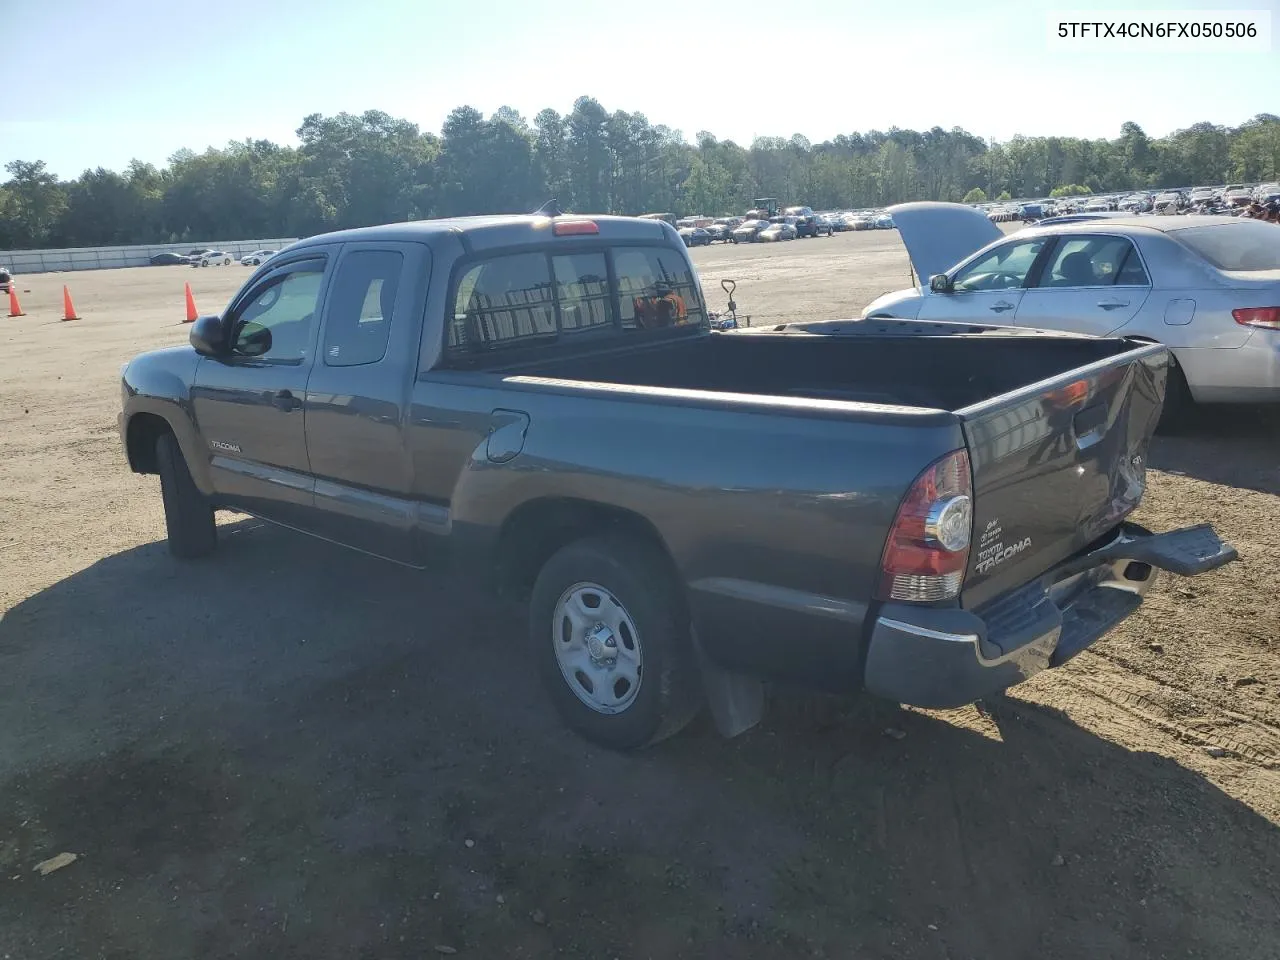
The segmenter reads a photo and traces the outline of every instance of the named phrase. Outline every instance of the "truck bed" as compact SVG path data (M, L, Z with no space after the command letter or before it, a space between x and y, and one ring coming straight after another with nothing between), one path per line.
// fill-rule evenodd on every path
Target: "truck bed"
M868 329L864 320L785 327L779 330L734 332L656 345L650 349L599 353L532 363L512 372L537 376L632 385L838 400L956 411L1132 349L1122 340L1077 338L1000 329L949 325L905 326L896 321Z
M511 371L555 380L747 394L767 404L771 396L882 405L833 411L828 416L888 425L904 408L950 418L963 432L976 492L975 543L961 601L967 607L978 606L1077 553L1113 529L1137 506L1145 485L1145 454L1161 405L1167 356L1159 347L1129 341L947 323L835 321L720 334L656 345L651 349L563 358Z

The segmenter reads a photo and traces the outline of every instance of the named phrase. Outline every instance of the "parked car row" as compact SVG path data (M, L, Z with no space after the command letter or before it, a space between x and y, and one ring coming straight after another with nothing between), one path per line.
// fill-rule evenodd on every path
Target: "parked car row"
M194 248L186 253L162 252L151 257L149 263L156 266L171 265L187 265L195 267L204 267L222 265L229 265L234 261L230 253L209 248ZM263 249L255 251L239 258L240 265L257 266L276 254L279 251Z
M731 242L734 229L744 222L744 218L734 216L715 218L703 216L680 218L675 223L678 233L687 247L706 245L716 242Z
M1280 207L1280 183L1270 182L1255 185L1237 184L1172 188L1066 198L1048 198L979 204L973 206L984 213L993 222L1040 222L1047 218L1088 214L1122 213L1133 215L1164 215L1201 214L1241 215L1252 210L1255 217L1259 208Z
M746 217L731 216L716 218L696 216L679 219L675 224L678 233L688 248L720 242L736 243L761 241L766 242L810 237L831 236L838 228L832 216L817 213L807 206L793 206L776 215L767 216L768 210L752 209Z
M858 210L856 211L832 212L825 215L831 222L835 230L839 232L850 230L893 229L895 225L891 216L882 210Z

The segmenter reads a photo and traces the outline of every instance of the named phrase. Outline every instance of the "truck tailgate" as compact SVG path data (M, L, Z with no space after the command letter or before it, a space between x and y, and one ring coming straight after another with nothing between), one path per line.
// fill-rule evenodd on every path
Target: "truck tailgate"
M1161 410L1169 358L1165 347L1151 343L958 411L968 444L974 487L973 539L961 600L964 608L973 608L1002 593L1030 581L1097 540L1137 507L1144 492L1147 450Z

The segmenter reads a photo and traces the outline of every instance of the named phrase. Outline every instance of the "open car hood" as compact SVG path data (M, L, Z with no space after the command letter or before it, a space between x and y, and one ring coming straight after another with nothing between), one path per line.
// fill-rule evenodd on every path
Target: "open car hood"
M921 285L927 287L930 277L945 272L971 254L1004 236L1003 231L983 213L964 204L940 202L913 202L893 206L885 210L896 226L907 249L912 265Z

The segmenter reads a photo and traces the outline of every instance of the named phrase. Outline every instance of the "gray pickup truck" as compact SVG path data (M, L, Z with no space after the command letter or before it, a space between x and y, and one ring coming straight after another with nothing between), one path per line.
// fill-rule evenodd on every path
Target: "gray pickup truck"
M792 682L930 707L955 707L992 694L1075 655L1136 609L1159 568L1190 576L1224 565L1237 555L1205 525L1154 535L1126 521L1144 494L1146 450L1161 408L1168 358L1161 345L981 326L913 321L842 321L713 332L698 279L676 230L657 220L551 214L406 223L316 236L290 246L256 270L222 315L197 319L187 345L142 354L124 368L121 434L132 471L159 475L172 554L196 559L216 548L215 510L232 509L414 567L465 562L495 571L494 590L527 602L530 654L565 722L592 741L634 749L677 731L707 702L720 730L732 736L759 721L767 683Z

